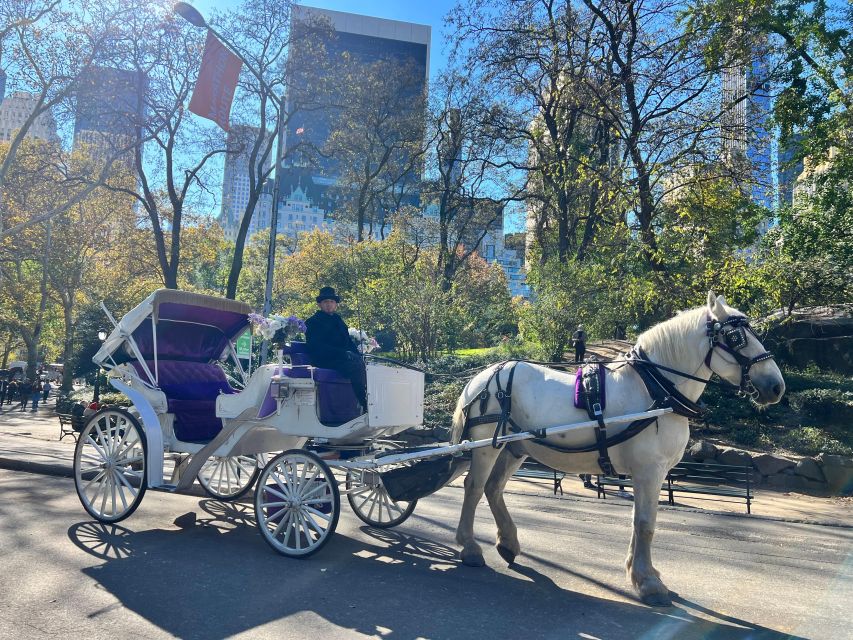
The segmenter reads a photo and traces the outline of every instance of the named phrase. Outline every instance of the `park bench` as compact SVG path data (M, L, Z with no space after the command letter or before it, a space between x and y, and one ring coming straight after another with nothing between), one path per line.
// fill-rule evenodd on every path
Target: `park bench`
M513 474L513 477L535 479L544 479L553 481L553 491L555 496L559 490L562 496L563 490L561 484L563 478L565 477L565 473L558 471L534 461L530 460L524 462L520 468Z
M60 423L60 441L66 436L70 436L76 441L78 434L84 429L86 422L86 418L82 416L76 416L69 414L57 413Z
M675 505L675 493L690 494L698 499L724 499L745 500L747 509L747 514L751 514L751 503L754 497L752 490L751 466L726 465L713 463L681 461L670 470L660 490L666 494L669 505ZM606 498L606 487L634 488L630 477L622 478L598 475L595 484L599 498ZM702 495L713 498L698 498Z

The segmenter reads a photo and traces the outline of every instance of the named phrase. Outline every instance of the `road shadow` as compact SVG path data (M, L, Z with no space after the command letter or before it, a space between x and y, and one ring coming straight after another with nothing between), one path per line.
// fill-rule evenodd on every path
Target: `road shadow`
M316 555L303 560L281 557L270 550L256 530L251 506L203 499L200 510L187 512L174 520L179 530L135 530L122 526L83 521L68 528L70 542L102 563L82 570L129 609L177 638L223 639L277 621L312 614L341 629L386 638L545 638L591 638L766 639L781 640L790 636L679 600L679 606L656 610L637 603L610 600L568 590L531 567L515 564L509 572L463 567L454 548L401 530L384 530L363 526L357 539L339 533ZM685 610L692 607L701 613L701 617Z

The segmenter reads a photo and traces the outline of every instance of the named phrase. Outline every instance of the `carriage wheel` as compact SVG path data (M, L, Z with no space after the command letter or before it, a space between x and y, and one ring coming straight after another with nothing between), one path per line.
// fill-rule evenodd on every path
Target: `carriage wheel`
M340 496L334 476L326 463L311 452L293 449L283 452L271 460L261 473L255 494L255 513L258 527L265 541L280 554L292 557L306 557L318 551L329 539L335 530L340 512Z
M367 524L379 528L390 528L398 525L405 521L413 512L417 504L417 500L409 501L394 501L389 495L383 484L378 472L370 470L355 469L347 471L346 479L347 499L356 516ZM386 451L401 448L395 443L377 441L374 447L374 452Z
M127 411L119 409L105 409L92 416L82 431L75 448L74 459L74 473L75 487L80 501L89 514L100 522L115 523L131 515L139 505L147 488L146 460L147 446L143 431L138 421Z
M215 498L224 501L230 501L238 499L251 489L260 471L257 459L253 456L211 456L203 465L197 476L200 483L206 493Z

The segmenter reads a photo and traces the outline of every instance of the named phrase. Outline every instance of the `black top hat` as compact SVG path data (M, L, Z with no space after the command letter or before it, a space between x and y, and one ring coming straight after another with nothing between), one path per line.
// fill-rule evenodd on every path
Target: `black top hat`
M325 286L320 289L319 294L316 299L316 301L318 304L322 301L328 299L334 300L336 302L340 303L340 298L333 287Z

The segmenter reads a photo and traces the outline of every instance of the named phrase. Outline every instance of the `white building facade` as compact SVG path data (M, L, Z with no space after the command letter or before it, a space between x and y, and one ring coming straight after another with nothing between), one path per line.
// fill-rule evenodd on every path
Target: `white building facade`
M32 114L38 105L38 97L34 94L18 91L10 94L4 98L0 104L0 142L9 142ZM55 120L49 111L45 111L37 116L28 131L26 137L39 139L51 142L58 142Z

